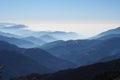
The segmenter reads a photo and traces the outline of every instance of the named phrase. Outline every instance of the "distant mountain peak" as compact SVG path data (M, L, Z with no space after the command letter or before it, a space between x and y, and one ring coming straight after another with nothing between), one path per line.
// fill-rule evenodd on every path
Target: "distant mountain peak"
M92 38L93 39L103 39L116 37L120 37L120 27L116 27L118 28L111 29L107 31L103 32Z
M120 29L120 26L119 26L115 29Z

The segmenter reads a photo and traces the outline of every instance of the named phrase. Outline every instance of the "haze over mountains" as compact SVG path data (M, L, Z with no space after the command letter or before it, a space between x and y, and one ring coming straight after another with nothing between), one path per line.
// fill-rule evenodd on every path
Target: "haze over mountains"
M61 41L61 39L65 40L74 39L78 39L83 37L79 35L78 34L73 32L69 32L55 31L32 31L27 29L27 26L19 24L4 23L0 23L0 30L4 32L18 35L22 37L27 37L31 35L32 36L40 38L40 37L48 35L53 37L59 40L60 39ZM69 38L72 37L74 38Z
M4 78L12 78L21 76L25 76L34 73L38 73L39 79L41 75L42 78L38 80L42 80L48 80L47 78L44 79L44 75L42 74L48 74L49 72L50 78L49 80L79 80L81 79L84 80L89 80L84 77L89 76L95 76L97 73L90 75L93 72L98 71L98 75L100 73L99 69L103 71L101 72L105 72L107 71L103 69L105 68L109 68L108 72L111 69L118 67L119 60L118 60L111 62L107 62L112 60L119 59L120 57L120 28L113 29L102 33L96 36L89 39L82 39L82 38L79 34L72 32L67 32L57 31L53 32L49 31L39 31L37 32L29 30L26 29L26 26L22 25L7 23L1 23L0 26L0 64L4 67L2 70L1 76ZM73 76L73 78L69 78L66 76ZM98 65L102 66L103 68L98 67ZM102 64L99 62L106 62ZM111 64L108 67L107 64ZM114 69L118 71L120 70L118 69ZM113 66L115 64L118 66ZM61 71L59 70L64 70L66 71ZM100 64L96 64L94 63L99 63ZM71 69L72 70L67 70L67 69ZM21 80L25 80L27 79L23 79ZM90 65L94 64L96 65ZM61 72L55 72L57 71ZM63 76L65 75L66 77ZM82 77L77 77L80 76Z
M20 40L23 40L19 42L21 42L21 45L17 43L14 43L15 44L16 44L20 47L28 48L32 47L30 48L34 47L39 46L46 43L55 41L60 40L67 40L76 39L83 38L78 34L73 32L69 32L55 31L56 32L48 31L39 31L37 32L26 29L24 29L28 27L24 25L23 25L8 23L0 23L0 35L6 37L14 38L14 39L16 38ZM24 46L22 45L22 41L27 42L26 43L26 47L24 44ZM16 40L14 41L16 42ZM28 43L30 44L27 44Z

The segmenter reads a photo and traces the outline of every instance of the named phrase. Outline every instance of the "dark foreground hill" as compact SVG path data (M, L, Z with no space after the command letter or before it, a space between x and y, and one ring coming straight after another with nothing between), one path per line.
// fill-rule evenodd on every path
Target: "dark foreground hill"
M31 74L31 75L18 78L12 79L13 80L35 80L33 79L38 80L120 80L120 59L116 60L107 62L94 64L87 66L85 66L75 69L66 70L57 72L53 74L40 75L38 74Z

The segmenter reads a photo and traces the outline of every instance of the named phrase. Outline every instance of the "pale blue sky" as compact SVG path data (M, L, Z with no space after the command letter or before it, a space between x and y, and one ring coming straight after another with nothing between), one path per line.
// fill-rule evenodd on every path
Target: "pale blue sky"
M52 30L51 28L53 28L53 30L58 30L73 31L81 32L81 34L86 34L84 35L90 34L90 32L88 33L85 32L91 31L89 30L94 31L96 35L96 33L106 29L107 29L109 25L111 29L113 25L113 27L119 26L120 20L120 0L0 0L0 22L8 22L23 23L31 26L31 29L36 30L38 27L39 25L39 29L48 30ZM77 29L72 29L72 30L67 28L68 26L68 25L72 24L73 26L69 27L71 28L75 27ZM58 26L54 25L54 23L55 23L60 24L58 28L54 28ZM101 28L100 27L101 25L102 29L100 29L100 31L96 31L97 27ZM43 29L43 23L45 24ZM63 24L67 24L67 26L66 26ZM76 24L79 24L77 27ZM50 24L50 25L46 25L46 24ZM94 34L92 32L91 35ZM52 27L50 27L51 24ZM37 28L35 27L36 25L37 27ZM75 25L73 25L74 23ZM60 26L61 24L61 28ZM95 28L96 25L96 29ZM64 26L64 30L63 28ZM79 27L79 31L78 29ZM66 30L65 28L66 27Z

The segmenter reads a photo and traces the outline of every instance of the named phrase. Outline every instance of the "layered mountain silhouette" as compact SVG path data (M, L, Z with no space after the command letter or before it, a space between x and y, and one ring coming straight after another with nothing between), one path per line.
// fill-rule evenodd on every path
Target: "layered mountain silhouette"
M40 64L36 61L31 58L28 57L21 53L21 52L25 51L23 49L19 48L18 47L8 43L1 41L0 42L0 64L3 65L4 65L4 69L2 75L2 76L6 78L9 77L14 77L18 76L25 75L35 72L36 73L43 73L41 74L51 72L53 71L51 70L50 69L46 67L41 64Z
M78 39L83 37L78 34L73 32L69 32L57 31L32 31L24 28L27 28L27 26L19 24L7 23L0 23L0 31L7 33L14 34L15 34L22 37L28 37L32 36L40 39L44 39L46 42L46 39L49 43L50 42L57 40L65 40ZM49 39L47 38L51 38L50 39L50 41L48 41ZM54 40L51 41L52 38Z
M34 48L32 49L28 49L24 51L24 54L37 61L41 64L45 66L50 68L51 69L55 71L67 69L76 67L78 65L76 65L69 61L58 58L52 55L45 51L38 48Z
M0 35L0 41L5 41L12 44L16 45L23 48L28 48L35 47L38 46L33 43L32 42L21 39L12 37L7 37Z
M7 37L11 37L20 38L20 36L13 34L2 32L0 30L0 35Z
M119 66L120 60L120 28L109 30L98 35L90 39L84 39L76 33L72 32L54 31L32 31L27 29L27 26L19 24L4 23L0 23L0 63L4 68L2 69L2 73L0 73L1 76L5 78L10 78L22 76L24 76L18 79L25 80L30 80L34 79L43 80L101 80L112 80L108 78L116 79L119 78L120 64ZM29 74L32 74L28 76L25 76ZM108 76L113 76L111 77L106 77ZM119 59L117 60L114 59Z
M65 70L61 71L51 74L42 75L38 74L33 74L26 76L13 79L11 80L18 80L16 79L25 80L29 80L27 79L32 80L34 78L38 79L39 80L119 80L120 78L120 59L112 61L101 63L103 62L99 63L98 63L86 66L81 67L74 69Z
M0 52L0 64L4 65L4 66L1 76L5 78L9 78L21 76L27 75L33 73L39 73L41 74L51 72L53 71L48 68L42 65L41 65L36 61L28 57L25 57L27 56L21 54L21 53L15 51L11 51L3 50L1 51Z
M40 36L40 40L41 39L46 42L53 42L58 40L52 36L48 35L42 35L44 36Z
M29 74L34 73L41 73L39 74L54 72L60 70L68 69L76 67L76 65L69 61L58 58L41 49L37 48L33 48L29 49L20 48L16 46L3 41L0 41L0 64L4 65L5 67L2 74L3 77L15 77Z
M119 79L120 74L116 75L115 72L120 73L119 70L120 72L120 67L119 69L120 65L120 59L116 60L104 63L99 63L91 65L85 66L75 69L67 70L58 72L51 75L50 76L48 80L113 80L118 78L118 80L120 79L120 77ZM109 75L108 74L109 78L108 77L104 77L103 79L101 78L102 76L97 77L97 76L102 74L105 73L107 74L108 71L109 73L110 74L110 72L115 74L111 75Z
M103 36L95 40L85 40L69 41L58 41L46 44L41 47L46 50L52 54L58 57L72 61L78 64L87 65L85 64L92 63L98 61L99 61L105 57L107 59L106 57L110 57L114 58L112 60L116 58L116 57L119 58L118 54L116 53L119 53L119 48L120 40L119 36L120 32L120 28L115 28L117 29L113 29L102 33L99 35L103 35ZM113 57L116 56L115 58Z
M18 47L9 43L4 41L0 41L0 50L11 50L18 51L20 49Z
M39 46L44 44L47 43L47 42L41 39L31 36L27 37L21 39L28 41L29 41L37 45L39 45Z
M119 52L120 42L120 38L109 38L111 39L101 40L85 40L69 41L60 41L52 43L49 43L42 46L42 48L46 50L51 53L51 54L64 59L68 60L80 65L85 65L94 63L100 60L100 59L105 57L108 56L114 55ZM53 44L55 45L52 45Z

